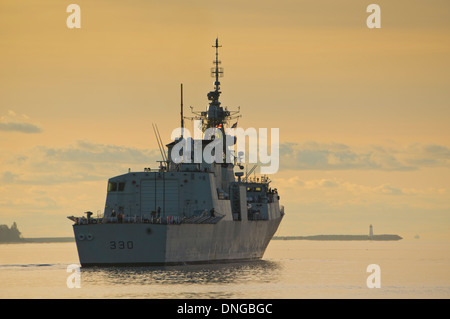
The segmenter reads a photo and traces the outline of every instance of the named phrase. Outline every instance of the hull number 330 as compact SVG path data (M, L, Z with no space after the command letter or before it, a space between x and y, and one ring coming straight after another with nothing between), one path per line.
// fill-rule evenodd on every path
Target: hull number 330
M120 249L133 249L134 245L133 241L110 241L109 243L109 247L111 250Z

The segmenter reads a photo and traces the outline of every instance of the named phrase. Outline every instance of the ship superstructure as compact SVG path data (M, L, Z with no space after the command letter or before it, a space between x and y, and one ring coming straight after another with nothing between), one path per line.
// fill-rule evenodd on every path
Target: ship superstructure
M195 151L186 158L186 154L177 153L177 159L173 155L173 149L179 143L191 144L192 149L199 148L203 151L219 136L226 136L225 127L229 126L230 120L238 118L238 111L229 111L221 105L219 98L221 93L219 79L223 73L218 56L219 43L217 38L215 44L216 56L211 74L215 77L214 90L208 93L209 106L205 112L194 112L194 118L201 121L202 132L214 127L216 136L206 136L201 140L186 139L183 135L183 108L181 108L181 136L167 145L167 155L163 151L159 167L155 169L146 168L140 172L131 172L108 179L106 204L103 215L93 218L92 213L87 211L86 217L68 217L75 222L73 226L81 266L102 265L160 264L227 261L260 259L282 220L284 209L279 203L279 196L277 190L270 187L270 179L266 176L251 178L249 172L245 175L242 165L234 158L227 158L225 147L217 153L213 162L203 159L194 161Z

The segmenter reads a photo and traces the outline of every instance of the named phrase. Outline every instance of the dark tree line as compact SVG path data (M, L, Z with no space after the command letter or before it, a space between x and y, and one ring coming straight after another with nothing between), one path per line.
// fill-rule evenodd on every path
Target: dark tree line
M10 228L6 225L0 225L0 242L13 242L20 241L22 240L21 236L21 232L18 229L16 222L14 222Z

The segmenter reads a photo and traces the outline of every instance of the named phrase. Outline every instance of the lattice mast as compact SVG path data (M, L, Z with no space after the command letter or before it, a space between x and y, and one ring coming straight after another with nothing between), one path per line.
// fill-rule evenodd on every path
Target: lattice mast
M214 45L216 58L213 62L214 66L211 70L211 76L215 78L214 86L214 90L209 92L207 95L207 97L210 102L207 111L203 112L196 112L192 110L193 114L198 115L188 119L198 119L202 121L202 132L209 128L220 128L223 134L225 126L231 119L235 119L241 116L237 113L239 113L239 109L236 111L228 111L228 109L222 107L219 98L221 93L220 88L220 83L219 78L223 77L224 73L223 68L219 66L222 62L219 59L219 48L222 47L219 42L217 37Z

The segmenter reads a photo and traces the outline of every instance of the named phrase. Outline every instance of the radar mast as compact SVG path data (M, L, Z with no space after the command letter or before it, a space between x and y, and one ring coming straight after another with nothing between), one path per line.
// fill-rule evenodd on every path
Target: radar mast
M227 107L222 107L219 98L221 93L220 88L220 83L219 78L223 77L224 73L223 68L219 66L222 62L219 59L219 48L223 47L219 43L218 37L216 38L215 45L211 46L215 49L215 60L213 61L214 67L211 68L211 77L215 78L214 86L214 90L209 92L207 95L207 97L210 102L208 108L206 112L196 112L191 109L193 114L198 115L187 119L195 120L193 119L202 120L202 132L209 128L219 128L223 131L225 126L229 120L238 118L239 109L236 111L228 111Z

